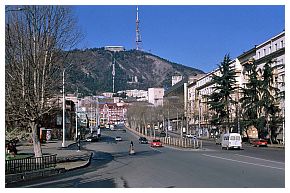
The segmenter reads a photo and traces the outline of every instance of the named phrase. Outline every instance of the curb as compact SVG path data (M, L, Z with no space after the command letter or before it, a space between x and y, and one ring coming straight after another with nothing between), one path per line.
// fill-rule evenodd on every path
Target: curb
M90 165L93 154L92 151L90 155L90 156L87 162L84 164L80 166L75 167L70 169L64 170L66 171L70 171L82 168L86 167Z
M52 169L46 169L42 170L32 171L21 173L5 175L5 185L8 185L20 182L23 182L35 179L41 177L45 177L57 175L65 172L65 169L63 168L54 168Z
M63 173L74 170L86 167L90 165L93 154L91 151L89 158L85 164L75 167L69 169L61 168L54 168L41 170L25 172L23 173L13 174L5 175L5 185L10 185L19 182L23 182L36 179L36 178L43 177L47 177L57 175L61 173Z

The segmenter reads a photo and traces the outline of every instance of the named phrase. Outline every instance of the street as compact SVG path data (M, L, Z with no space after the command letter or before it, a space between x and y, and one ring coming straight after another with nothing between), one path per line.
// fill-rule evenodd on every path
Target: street
M140 188L164 188L168 187L175 188L281 188L285 187L285 153L284 149L265 148L258 148L244 145L243 150L221 150L220 146L211 141L204 141L203 146L204 150L183 149L181 150L173 147L151 148L149 144L138 144L138 136L127 130L127 132L106 130L102 132L102 140L99 142L83 142L81 146L94 152L90 166L85 168L72 171L57 176L26 182L15 184L11 187L47 187L107 188L121 187ZM129 155L128 152L131 139L134 144L136 155ZM124 140L116 143L114 139L118 135Z

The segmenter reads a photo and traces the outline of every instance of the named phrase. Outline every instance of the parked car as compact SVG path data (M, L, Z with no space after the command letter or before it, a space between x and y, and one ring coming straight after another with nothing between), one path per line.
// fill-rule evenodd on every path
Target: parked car
M166 133L163 131L160 132L160 137L166 137Z
M91 142L97 142L99 140L98 136L90 135L92 136L88 136L86 139L86 141Z
M150 145L152 146L150 147L162 147L162 144L160 140L159 139L156 139L152 140L152 141Z
M147 138L143 137L140 137L139 139L139 143L144 144L148 144L148 142Z
M116 136L118 137L115 137L115 141L122 141L122 138L120 136Z
M268 143L267 140L261 139L255 139L252 141L252 145L257 147L262 146L267 146Z
M186 137L189 138L197 139L196 135L190 134L186 134Z

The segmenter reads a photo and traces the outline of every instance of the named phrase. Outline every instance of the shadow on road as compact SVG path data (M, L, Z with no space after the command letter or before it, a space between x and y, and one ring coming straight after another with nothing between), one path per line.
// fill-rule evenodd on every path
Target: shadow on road
M115 158L132 157L133 159L134 157L138 157L153 156L161 153L162 152L151 150L147 150L149 151L136 151L134 155L129 155L129 152L128 151L124 152L113 153L112 156Z

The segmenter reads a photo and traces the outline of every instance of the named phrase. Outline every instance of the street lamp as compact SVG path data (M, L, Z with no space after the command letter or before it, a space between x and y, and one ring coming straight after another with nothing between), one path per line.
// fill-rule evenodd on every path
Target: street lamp
M63 85L62 89L63 97L63 136L62 147L65 147L65 94L64 90L65 80L64 74L65 76L65 70L71 66L73 64L71 63L68 67L64 68L62 73L63 79Z

